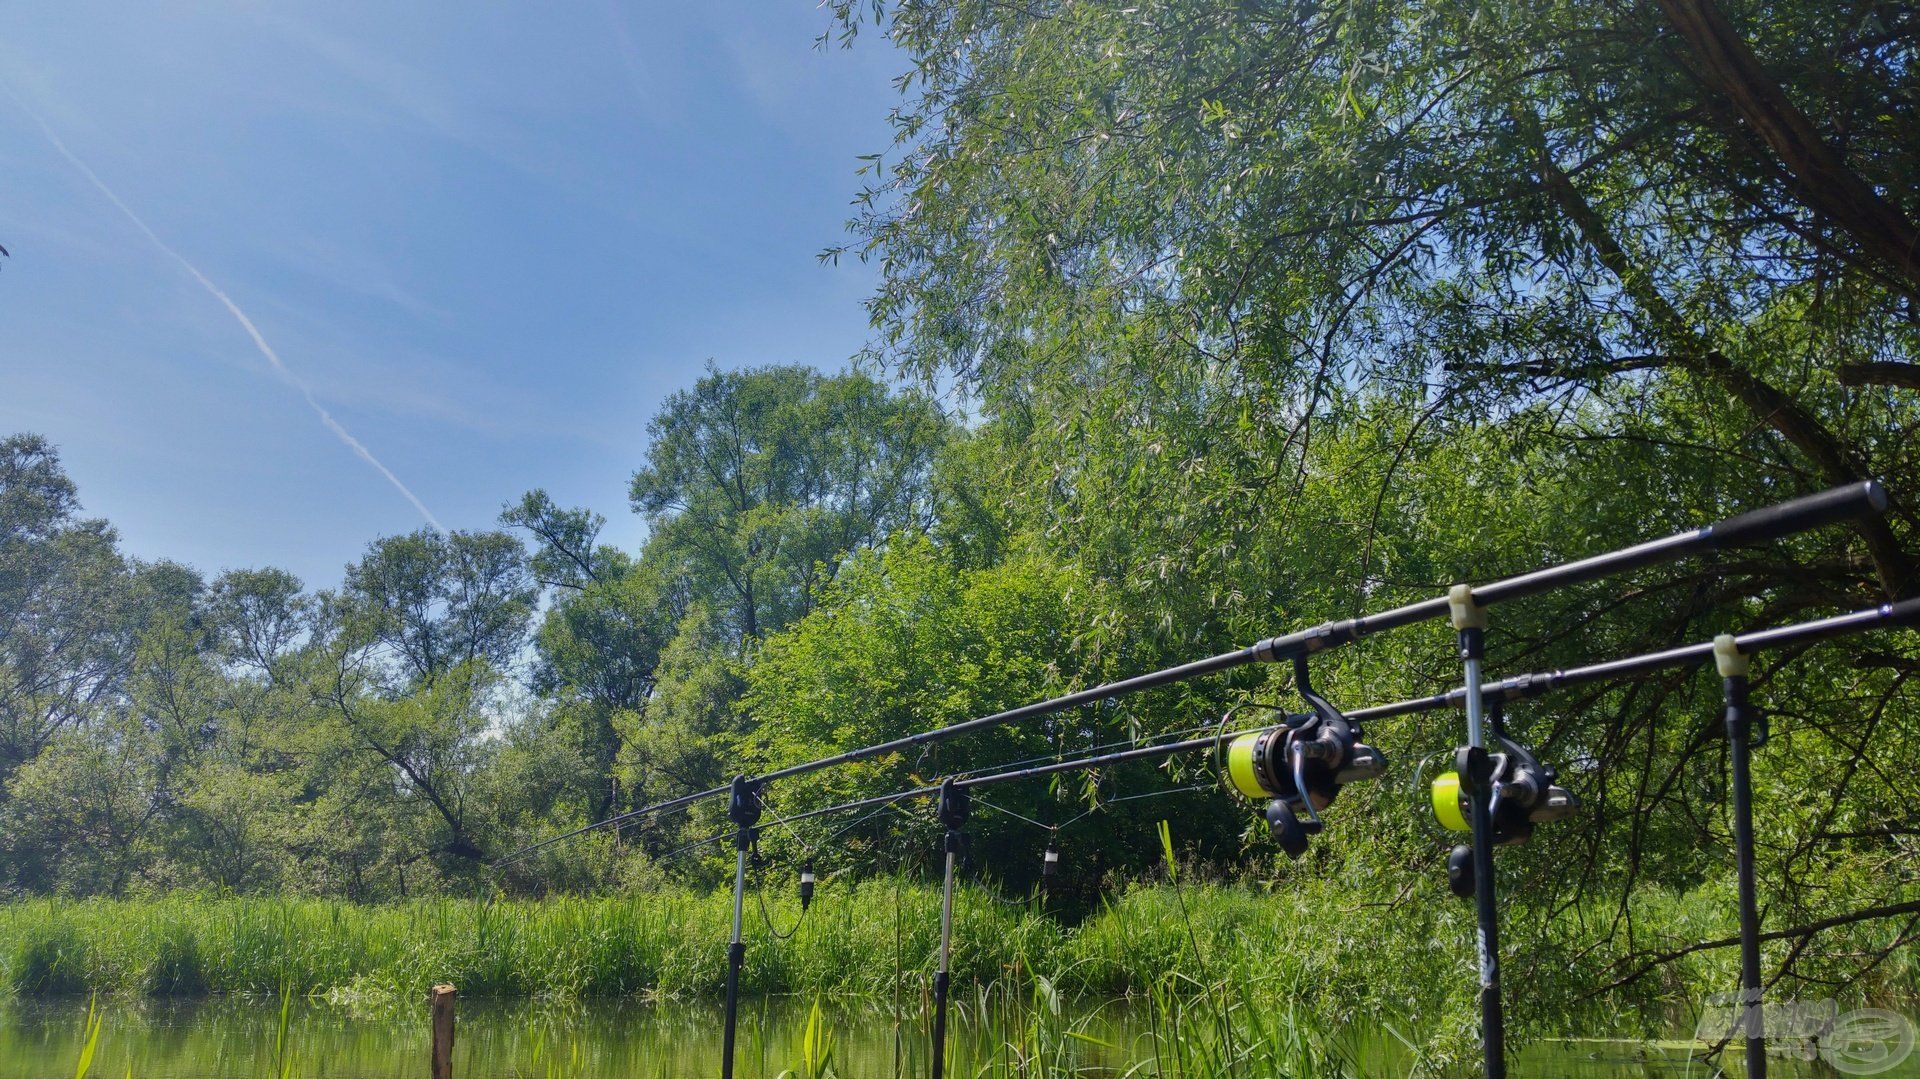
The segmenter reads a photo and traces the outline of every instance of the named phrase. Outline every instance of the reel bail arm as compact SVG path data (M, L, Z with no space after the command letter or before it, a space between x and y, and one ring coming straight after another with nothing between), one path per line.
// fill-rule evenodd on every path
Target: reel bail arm
M1432 809L1441 826L1453 831L1470 832L1475 801L1485 804L1491 827L1492 846L1521 844L1531 838L1536 825L1569 816L1579 807L1579 800L1571 791L1557 785L1557 771L1541 762L1531 749L1506 735L1502 702L1489 699L1485 713L1486 729L1494 736L1493 748L1462 746L1455 751L1454 771L1436 776L1431 785ZM1455 895L1468 899L1476 893L1471 846L1464 844L1453 848L1447 863L1448 885Z

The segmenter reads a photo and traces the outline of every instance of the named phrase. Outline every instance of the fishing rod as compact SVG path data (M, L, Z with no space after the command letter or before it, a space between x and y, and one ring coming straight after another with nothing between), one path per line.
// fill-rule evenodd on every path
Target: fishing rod
M961 777L810 810L787 818L788 822L937 795L945 837L939 960L934 980L933 1075L943 1075L950 960L954 870L974 789L1130 762L1165 759L1185 753L1227 749L1227 779L1249 798L1286 797L1323 810L1344 782L1379 775L1358 735L1358 722L1468 707L1477 700L1500 753L1463 747L1456 756L1456 770L1433 781L1434 812L1444 826L1476 836L1473 848L1456 848L1448 862L1449 885L1458 894L1476 898L1477 915L1487 914L1493 897L1486 869L1493 846L1524 842L1536 824L1564 817L1578 805L1531 752L1507 736L1501 716L1505 704L1588 683L1630 680L1661 670L1715 661L1724 677L1729 738L1734 746L1735 843L1739 849L1743 990L1747 1018L1749 1076L1764 1075L1764 1045L1754 1013L1759 1001L1758 917L1755 911L1750 789L1745 758L1748 734L1757 721L1746 704L1745 664L1756 651L1804 646L1856 633L1920 624L1920 597L1836 615L1578 667L1515 676L1490 683L1361 709L1340 717L1342 728L1320 709L1286 717L1281 724ZM1482 1011L1488 1074L1504 1074L1504 1018L1497 1008ZM1311 745L1345 737L1348 760L1301 750L1303 732ZM1270 805L1267 818L1283 845L1289 842ZM1487 934L1480 950L1497 956L1497 937Z
M1451 593L1380 612L1321 624L1221 654L899 738L777 769L751 780L755 786L928 745L971 733L1254 664L1307 657L1383 631L1454 615ZM1875 516L1885 511L1888 499L1879 481L1864 480L1757 509L1665 537L1495 581L1472 589L1470 598L1480 607L1541 594L1551 590L1677 560L1697 554L1747 546L1839 522ZM613 816L531 844L495 863L500 866L586 833L730 793L731 782Z
M1920 623L1920 597L1832 616L1579 667L1516 676L1479 686L1477 695L1468 687L1354 711L1349 722L1467 707L1477 699L1500 753L1464 747L1456 756L1456 771L1434 780L1434 808L1443 825L1475 835L1470 865L1463 867L1460 847L1449 858L1449 883L1457 894L1473 895L1482 928L1496 924L1489 870L1494 846L1525 841L1535 824L1564 817L1578 804L1526 748L1507 737L1500 717L1504 704L1583 684L1634 679L1664 669L1714 662L1721 675L1731 756L1741 945L1743 1023L1748 1077L1765 1076L1765 1039L1760 1017L1761 994L1748 749L1756 726L1764 745L1765 726L1748 704L1747 667L1754 652L1799 647L1851 634ZM1251 796L1272 793L1271 778L1287 753L1274 749L1276 732L1296 732L1309 717L1289 716L1286 723L1261 730L1174 742L968 778L885 797L898 800L956 788L960 791L1128 761L1148 760L1228 745L1229 775L1237 788ZM1504 1029L1496 994L1491 1009L1483 994L1483 1045L1487 1075L1504 1075ZM1497 935L1482 932L1477 943L1483 961L1497 957ZM951 926L951 868L943 900L943 941ZM935 1011L935 1045L940 1047L944 1016ZM936 981L936 1009L944 998ZM941 973L948 967L943 947Z
M1747 704L1746 668L1752 654L1761 650L1800 647L1871 630L1920 624L1920 597L1842 614L1584 666L1534 673L1357 710L1344 717L1357 738L1357 722L1467 707L1477 701L1499 752L1468 746L1457 752L1455 770L1433 781L1433 805L1442 825L1474 835L1473 847L1456 848L1448 860L1449 885L1456 894L1473 897L1483 931L1476 942L1483 962L1498 955L1497 935L1483 930L1498 923L1489 871L1493 847L1526 841L1536 824L1568 816L1579 804L1529 750L1507 736L1502 719L1505 704L1588 683L1634 679L1664 669L1715 662L1723 677L1728 736L1733 750L1733 786L1741 929L1743 1022L1748 1042L1748 1076L1765 1075L1764 1038L1759 1019L1760 985L1748 749L1751 730L1764 726ZM1323 770L1315 781L1301 779L1297 737L1327 718L1311 712L1262 729L1164 743L968 777L809 811L808 816L938 795L947 835L942 901L940 962L935 978L933 1035L936 1077L944 1063L945 1007L949 988L953 866L969 791L998 784L1227 747L1229 780L1241 793L1256 798L1283 793L1290 774L1293 794L1323 808L1338 790L1339 768ZM1483 1046L1487 1074L1504 1075L1504 1025L1496 994L1490 1003L1483 992ZM1275 826L1276 837L1287 843L1283 827Z
M589 824L521 848L491 863L488 868L497 870L525 860L534 854L566 840L611 827L616 832L649 816L663 816L669 813L687 809L704 798L717 793L731 793L730 781L729 785L675 798ZM1212 728L1217 724L1207 723L1147 737L1160 737ZM1139 738L1127 738L1089 747L1094 750L1135 743ZM1029 758L1015 764L1057 759L1058 753ZM955 774L965 775L1009 765L997 765ZM730 829L710 842L719 842L732 834ZM787 820L804 819L814 814L804 814ZM670 857L681 852L675 850L659 857Z
M1264 789L1250 790L1235 773L1250 767L1271 775L1284 760L1274 748L1270 737L1306 717L1290 716L1282 723L1001 771L951 777L953 787L967 790L1070 772L1227 748L1230 758L1230 778L1234 787L1253 799L1266 796ZM1513 676L1483 685L1483 696L1491 705L1526 700L1560 690L1601 681L1629 681L1659 670L1706 663L1714 659L1718 639L1582 666ZM1856 633L1920 624L1920 596L1834 616L1731 635L1734 646L1747 656L1759 651L1802 646ZM1357 709L1345 714L1350 721L1375 720L1464 708L1464 690L1456 688L1446 692ZM803 811L785 818L790 822L934 796L946 785L944 781ZM1244 765L1231 761L1237 754Z
M1472 845L1454 848L1448 859L1448 884L1454 894L1475 899L1484 1074L1490 1079L1505 1076L1504 1022L1500 996L1497 906L1493 886L1493 847L1527 840L1536 824L1558 819L1577 809L1577 799L1555 784L1555 773L1505 733L1500 714L1505 703L1584 683L1635 678L1663 668L1715 662L1723 678L1726 727L1731 749L1742 949L1742 1021L1748 1039L1747 1064L1750 1076L1765 1076L1755 889L1748 749L1755 720L1747 701L1746 662L1755 650L1806 645L1851 633L1920 622L1920 599L1909 599L1837 616L1570 669L1525 675L1482 685L1477 664L1485 611L1467 611L1460 629L1461 655L1470 664L1464 686L1441 694L1354 711L1348 718L1356 722L1448 708L1466 708L1472 727L1469 744L1456 753L1454 771L1433 781L1434 812L1444 826L1471 834ZM1490 752L1485 738L1490 728L1496 752ZM1252 742L1243 735L1235 745Z
M1659 539L1499 580L1480 587L1455 586L1447 595L1267 639L1230 652L771 771L757 778L737 774L731 783L612 817L535 844L507 857L512 861L577 835L729 793L729 816L737 826L732 938L729 945L723 1079L731 1079L737 1017L738 974L745 955L741 929L746 857L759 816L758 792L770 782L929 745L970 733L1261 662L1294 661L1297 687L1312 708L1310 721L1272 741L1288 759L1290 775L1246 773L1247 785L1273 794L1266 818L1285 851L1297 855L1322 825L1318 812L1348 779L1378 777L1385 760L1360 741L1359 728L1309 689L1306 657L1387 630L1448 615L1457 629L1466 673L1464 689L1470 740L1460 772L1470 793L1487 779L1480 666L1488 606L1704 552L1753 544L1839 521L1882 513L1888 504L1883 488L1871 479L1790 500ZM1493 826L1480 798L1473 799L1473 871L1479 894L1482 1022L1487 1079L1505 1079L1491 854Z
M1446 595L1377 613L1336 621L1269 639L1230 652L865 747L775 770L753 781L765 783L919 747L973 732L1260 662L1295 659L1354 642L1371 634L1452 615L1458 587ZM1782 502L1663 538L1496 581L1471 589L1472 602L1482 607L1671 561L1699 553L1745 546L1839 522L1883 513L1889 503L1880 483L1867 480Z

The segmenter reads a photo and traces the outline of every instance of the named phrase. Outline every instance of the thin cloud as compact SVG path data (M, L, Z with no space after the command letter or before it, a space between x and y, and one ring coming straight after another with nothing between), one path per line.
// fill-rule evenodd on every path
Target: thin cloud
M386 479L416 510L431 527L442 532L447 531L425 504L386 466L321 404L307 383L290 370L267 341L254 322L232 298L145 223L84 161L74 154L43 119L7 87L6 93L39 127L54 148L135 225L155 245L177 262L237 320L280 379L298 392L323 424L334 436Z

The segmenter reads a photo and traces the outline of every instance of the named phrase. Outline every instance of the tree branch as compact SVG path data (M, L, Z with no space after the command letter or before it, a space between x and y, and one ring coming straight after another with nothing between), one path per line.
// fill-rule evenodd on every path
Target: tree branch
M1868 478L1849 448L1818 417L1781 390L1735 364L1692 327L1634 261L1597 212L1558 166L1539 132L1537 118L1525 114L1518 119L1534 137L1542 185L1600 261L1614 275L1629 298L1651 319L1656 330L1673 348L1676 367L1717 385L1795 447L1815 468L1822 481L1835 487ZM1882 518L1875 517L1855 524L1867 545L1881 588L1890 596L1906 596L1914 578L1913 561Z
M1760 933L1756 938L1762 942L1786 939L1804 940L1825 930L1862 922L1920 913L1920 900L1874 907L1844 915L1839 915L1792 927ZM1659 966L1698 952L1737 946L1742 942L1738 936L1695 943L1673 951L1654 953L1643 965L1624 977L1584 994L1581 999L1588 999L1622 987L1646 975Z
M1826 143L1805 114L1787 96L1783 88L1768 75L1747 42L1733 28L1713 0L1656 0L1658 6L1688 45L1695 60L1695 74L1709 91L1725 98L1777 156L1776 164L1785 172L1801 203L1845 232L1860 249L1887 263L1905 278L1910 292L1920 287L1920 228L1847 164L1840 152Z
M1893 362L1844 363L1837 370L1838 381L1843 386L1854 387L1872 385L1889 386L1920 390L1920 364Z

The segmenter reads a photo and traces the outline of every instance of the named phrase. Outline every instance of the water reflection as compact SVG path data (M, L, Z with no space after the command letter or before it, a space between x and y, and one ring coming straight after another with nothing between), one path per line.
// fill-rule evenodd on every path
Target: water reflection
M339 1079L416 1079L426 1073L428 1035L424 1009L297 1002L283 1012L280 1000L223 998L193 1002L102 1001L100 1033L91 1074L96 1079L248 1079L282 1075ZM704 1076L717 1074L721 1018L717 1007L680 1002L573 1005L462 1001L456 1058L457 1074L465 1079L558 1079L579 1076ZM811 1000L755 1000L742 1016L740 1079L772 1079L803 1068L811 1019L816 1055L826 1034L837 1074L854 1077L926 1074L926 1046L917 1001L904 1005L898 1023L891 1011L826 1007L815 1021ZM954 1075L1009 1074L1036 1052L1048 1065L1029 1074L1119 1075L1147 1061L1135 1074L1153 1074L1152 1025L1140 1010L1109 1004L1073 1016L1071 1038L1056 1030L996 1029L977 1012L957 1015ZM86 1000L12 1001L0 1007L0 1079L34 1079L72 1075L86 1041ZM1532 1046L1514 1061L1515 1076L1593 1077L1717 1075L1687 1044L1597 1040ZM1367 1075L1405 1075L1413 1062L1389 1037L1375 1043L1357 1033L1353 1048ZM1772 1061L1771 1074L1784 1077L1832 1076L1831 1070L1783 1057ZM1911 1059L1883 1076L1920 1077L1920 1060Z

